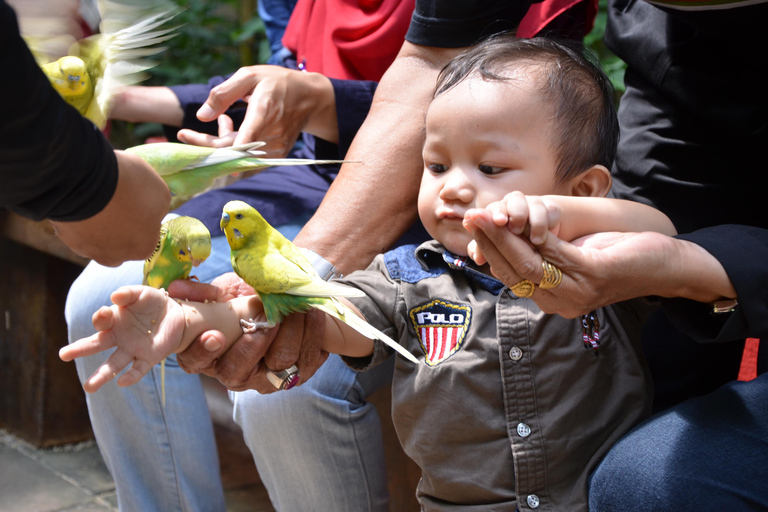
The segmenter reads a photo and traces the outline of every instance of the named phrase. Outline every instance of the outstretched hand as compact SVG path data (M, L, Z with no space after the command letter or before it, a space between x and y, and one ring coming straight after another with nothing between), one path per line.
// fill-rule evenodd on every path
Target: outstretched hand
M91 336L77 341L61 349L59 353L61 359L67 361L95 354L117 346L114 352L84 384L85 392L95 392L114 377L132 362L132 367L117 380L119 386L129 386L139 381L153 366L178 349L182 342L185 325L184 314L180 305L173 300L162 290L137 285L121 287L110 296L114 306L100 308L93 316L93 324L98 332Z
M267 369L280 370L295 364L300 368L301 384L312 376L329 355L318 347L316 341L320 339L325 327L325 315L321 312L313 310L306 314L293 314L285 318L283 322L274 328L243 335L231 346L227 347L224 335L216 331L207 331L193 341L191 345L177 356L178 364L189 373L202 373L217 379L229 389L236 391L254 389L263 394L271 393L277 390L267 379ZM213 300L223 302L242 295L253 295L255 291L233 272L221 276L208 285L189 281L174 281L169 290L172 296L196 301Z

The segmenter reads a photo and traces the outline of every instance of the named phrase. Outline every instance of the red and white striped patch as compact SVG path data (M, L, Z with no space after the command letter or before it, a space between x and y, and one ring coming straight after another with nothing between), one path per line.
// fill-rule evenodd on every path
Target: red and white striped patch
M428 365L434 366L444 361L461 348L470 324L471 316L471 309L469 305L452 303L437 299L413 309L409 313L425 356L425 360Z

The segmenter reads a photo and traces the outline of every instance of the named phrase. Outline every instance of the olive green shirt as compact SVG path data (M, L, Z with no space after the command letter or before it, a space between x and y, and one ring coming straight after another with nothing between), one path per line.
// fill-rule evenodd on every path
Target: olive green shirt
M362 289L368 296L351 299L370 323L398 341L423 362L418 366L398 356L392 389L394 425L405 451L420 467L423 475L416 491L423 510L506 511L578 511L587 509L587 477L612 444L649 414L652 394L651 382L641 351L639 336L642 323L651 308L644 300L631 301L598 310L600 342L598 351L585 347L581 320L545 314L529 299L517 298L505 285L448 253L434 240L419 247L407 246L378 257L366 271L356 272L339 281ZM355 369L364 369L388 358L393 351L377 341L372 358L346 360Z

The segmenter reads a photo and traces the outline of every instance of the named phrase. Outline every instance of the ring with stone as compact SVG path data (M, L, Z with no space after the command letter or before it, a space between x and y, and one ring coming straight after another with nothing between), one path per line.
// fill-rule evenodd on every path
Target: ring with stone
M299 368L295 365L293 365L286 369L277 371L271 370L267 368L267 379L279 390L287 390L295 386L299 381Z

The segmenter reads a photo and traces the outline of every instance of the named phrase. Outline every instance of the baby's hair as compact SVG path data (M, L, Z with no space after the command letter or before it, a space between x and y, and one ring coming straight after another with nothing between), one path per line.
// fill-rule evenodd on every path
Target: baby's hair
M557 153L558 168L555 174L560 182L581 174L595 164L601 164L610 169L614 159L619 137L619 130L615 107L613 86L592 55L588 56L585 48L580 43L542 38L521 39L505 33L489 37L461 54L448 63L438 77L434 97L439 96L467 78L476 74L486 80L510 81L516 79L508 72L518 66L537 70L544 102L553 105L549 113L555 127L553 145Z

